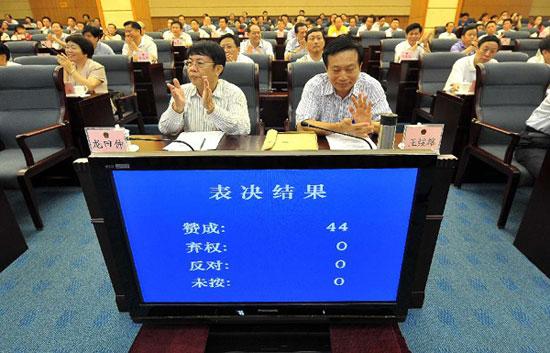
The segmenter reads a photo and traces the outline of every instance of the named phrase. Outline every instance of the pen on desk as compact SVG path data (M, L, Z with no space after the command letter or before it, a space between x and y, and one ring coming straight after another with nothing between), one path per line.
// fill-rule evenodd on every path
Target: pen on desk
M205 143L206 139L207 138L203 138L203 140L200 146L199 150L203 150L202 149Z

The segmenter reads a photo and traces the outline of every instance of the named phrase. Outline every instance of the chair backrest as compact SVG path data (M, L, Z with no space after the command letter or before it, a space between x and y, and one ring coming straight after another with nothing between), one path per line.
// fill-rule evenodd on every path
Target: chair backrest
M393 62L395 54L395 47L400 43L404 41L404 39L397 38L392 38L390 39L385 39L381 40L381 51L380 56L381 68L388 68L390 62Z
M358 27L354 27L355 28L351 28L349 31L349 33L350 35L355 37L357 34L359 28Z
M434 27L434 34L436 38L442 33L444 33L446 30L445 26L438 26Z
M263 92L271 90L272 77L271 70L271 64L272 60L270 56L265 54L245 54L249 57L259 66L259 88L260 92Z
M163 39L162 34L162 32L147 32L146 34L150 36L151 38L156 39Z
M293 62L294 62L301 58L307 54L305 51L304 51L297 53L293 53L291 56L290 61Z
M432 95L438 91L443 89L454 64L460 58L464 57L463 53L445 52L437 52L425 55L420 58L419 82L418 83L419 91Z
M529 38L529 33L525 31L506 31L508 32L504 32L504 37L514 39L525 39Z
M93 60L103 65L105 68L108 84L108 89L128 95L132 94L134 91L134 84L131 64L128 57L121 55L108 55L104 56L94 56Z
M122 54L122 49L125 43L125 41L123 40L110 40L106 41L103 41L101 42L109 46L113 50L115 54Z
M386 35L384 31L365 31L360 33L361 43L361 44L364 48L377 45L380 45L380 41L383 39L386 39Z
M540 40L541 39L516 39L516 44L514 49L515 51L525 53L530 57L534 56L539 48Z
M534 110L538 107L543 100L550 80L550 67L545 64L532 64L513 62L495 63L479 64L476 68L477 73L476 84L476 114L479 119L490 124L518 133L524 129L526 121ZM510 139L483 130L479 140L479 144L508 144Z
M43 41L47 39L47 35L42 33L39 33L31 35L33 41L37 41L38 42Z
M58 65L57 59L56 56L50 55L43 55L39 56L36 55L32 56L23 56L15 58L14 61L15 62L22 65L54 65L54 66Z
M392 33L392 38L404 38L402 39L406 38L406 34L405 31L397 31Z
M200 39L200 34L197 32L187 32L190 36L193 42L195 41L199 41Z
M4 144L6 148L18 148L15 137L19 134L53 125L66 119L65 109L61 109L64 105L65 98L62 77L62 69L55 66L37 65L26 65L28 66L6 67L0 70L0 120L0 139ZM60 147L64 145L61 136L57 132L48 133L29 139L28 143L31 148L46 147Z
M224 70L220 78L236 85L244 92L247 100L251 131L252 134L257 133L259 122L259 68L257 64L253 63L242 63L232 62L230 63L226 63Z
M173 64L174 60L174 57L172 51L171 42L166 40L160 39L154 39L154 43L156 44L158 53L158 62L162 63L166 63Z
M39 29L27 29L26 32L32 35L39 34L40 34L43 32Z
M305 84L313 77L318 74L327 72L323 63L299 63L295 62L288 64L288 76L287 76L289 96L288 103L288 113L291 129L295 129L296 119L296 110L300 101Z
M275 39L277 38L277 34L276 31L266 31L262 32L262 38L265 39Z
M277 47L277 40L275 39L264 39L272 45L274 52L275 50L276 45Z
M529 57L527 54L520 52L504 51L500 51L495 55L494 59L498 61L499 63L502 62L525 62L527 61Z
M459 39L437 39L437 38L432 40L430 44L430 48L432 52L449 52L451 48L458 40Z
M31 56L37 54L37 47L38 43L35 41L9 41L4 43L9 48L11 56L14 59L23 56Z

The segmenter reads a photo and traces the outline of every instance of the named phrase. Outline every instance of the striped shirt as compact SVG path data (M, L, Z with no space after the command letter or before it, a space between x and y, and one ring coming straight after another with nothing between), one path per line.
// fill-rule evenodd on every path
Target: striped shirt
M338 122L346 118L351 117L349 111L349 107L353 105L351 98L353 96L358 97L361 92L367 97L367 101L372 102L372 116L373 120L379 120L382 113L392 112L387 102L385 94L381 85L377 80L365 73L361 72L353 88L345 98L338 96L329 80L327 73L318 74L308 81L304 87L301 99L296 111L296 124L299 125L301 121L309 119L326 122Z
M191 83L182 85L181 88L185 96L185 104L184 111L180 113L175 112L172 107L173 97L170 101L169 107L162 115L159 121L159 129L162 134L169 135L176 135L183 131L191 132L194 131L222 131L228 134L239 135L250 134L250 123L246 98L242 90L233 84L219 78L216 88L213 92L213 98L215 105L215 109L211 114L207 114L207 112L203 105L202 97L198 93L196 87Z
M248 54L247 48L250 46L248 45L252 46L253 50L252 49L252 54L265 54L270 56L274 59L274 54L272 44L266 40L260 39L259 46L255 47L250 44L250 40L248 40L241 42L240 47L240 53L244 54Z

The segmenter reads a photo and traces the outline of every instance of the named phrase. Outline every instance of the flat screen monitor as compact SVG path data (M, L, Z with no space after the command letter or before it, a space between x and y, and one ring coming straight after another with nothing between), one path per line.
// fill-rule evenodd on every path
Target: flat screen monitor
M212 155L208 157L96 159L104 177L104 187L97 188L114 210L105 218L119 231L111 236L125 244L120 259L129 270L129 291L133 300L132 316L143 318L190 317L261 318L308 315L319 318L404 318L413 272L415 242L419 236L419 220L425 210L420 203L424 171L435 163L435 156L388 156L384 159L370 155L351 155L328 153L312 157L275 154L265 154L261 157L242 155Z

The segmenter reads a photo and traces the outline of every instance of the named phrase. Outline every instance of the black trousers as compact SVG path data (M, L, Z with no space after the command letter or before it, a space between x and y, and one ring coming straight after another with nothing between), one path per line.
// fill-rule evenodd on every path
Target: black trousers
M546 154L550 148L550 136L540 132L527 126L525 130L521 134L521 138L515 152L515 159L527 169L535 179L539 176L541 167Z

